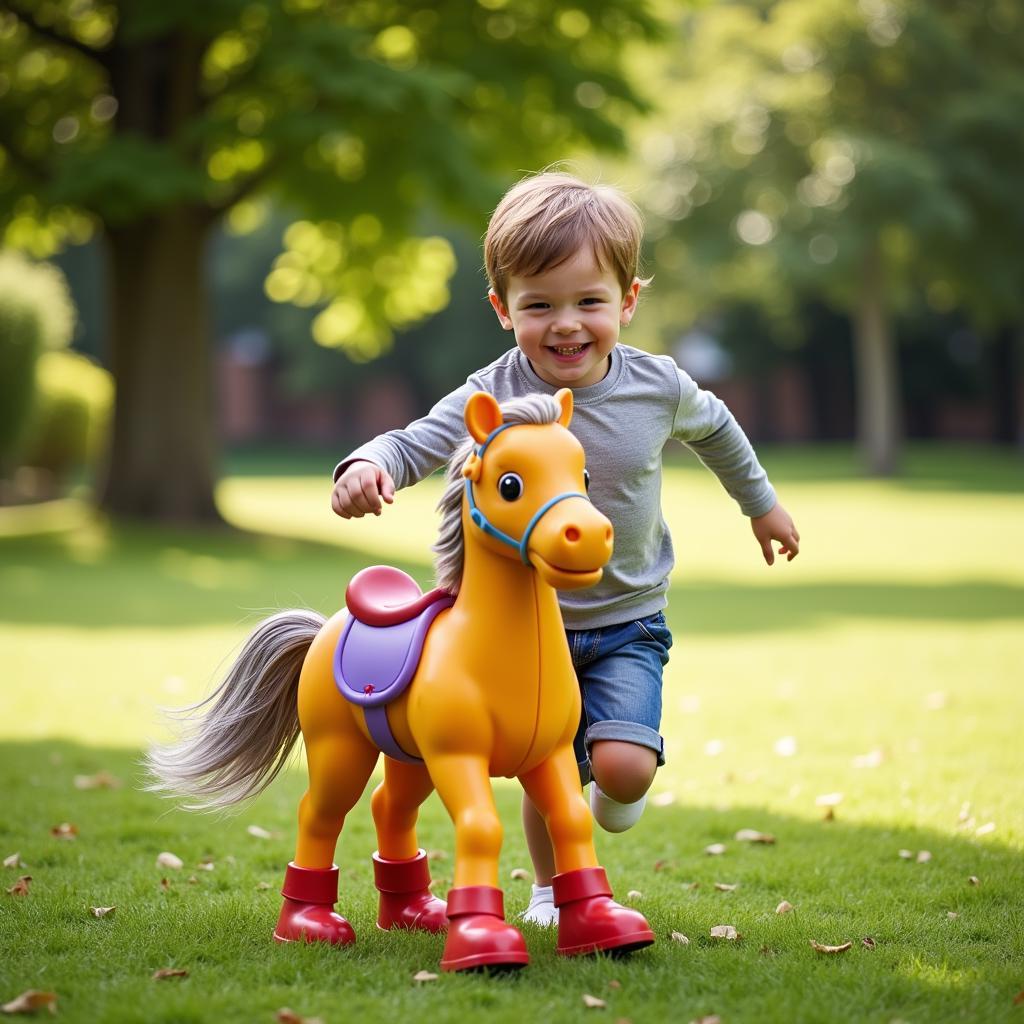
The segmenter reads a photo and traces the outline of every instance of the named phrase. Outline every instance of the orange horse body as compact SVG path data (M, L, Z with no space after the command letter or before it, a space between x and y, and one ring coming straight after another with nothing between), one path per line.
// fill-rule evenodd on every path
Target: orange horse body
M654 941L643 915L615 904L594 850L592 817L582 791L572 743L580 717L580 698L555 591L594 585L611 553L612 527L583 494L584 452L567 428L572 412L572 393L565 389L556 395L561 411L555 423L505 425L498 402L481 391L468 400L464 420L477 446L461 470L466 483L461 515L465 559L457 598L430 626L412 682L387 708L387 722L398 745L422 764L385 758L384 778L373 794L372 809L378 844L373 864L381 900L378 926L447 930L443 969L522 966L529 960L521 934L505 921L497 868L503 833L489 778L517 777L547 823L556 861L555 900L560 907L558 948L563 954L635 949ZM309 787L301 802L296 853L285 880L284 903L274 936L280 941L320 939L342 945L355 939L349 924L333 908L337 891L336 844L346 816L363 792L380 755L361 708L340 696L333 669L335 652L349 613L342 609L325 623L308 647L298 680L297 709L308 762ZM456 840L453 886L446 904L430 895L427 867L415 833L418 808L435 788L453 820Z

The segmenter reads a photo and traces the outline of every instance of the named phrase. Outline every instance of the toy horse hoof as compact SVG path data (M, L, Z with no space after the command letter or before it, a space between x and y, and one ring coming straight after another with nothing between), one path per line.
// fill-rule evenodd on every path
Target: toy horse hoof
M377 927L383 930L406 929L439 932L447 927L447 904L429 891L430 878L425 851L420 850L415 858L398 861L385 860L376 852L373 856L375 884L380 894Z
M603 868L593 867L556 875L552 883L555 903L559 910L558 953L567 957L598 952L625 954L653 944L655 936L644 916L637 911L620 905L611 899L612 894Z
M303 868L293 862L288 865L282 890L284 900L273 938L278 942L306 941L310 942L323 941L340 946L355 943L355 933L348 921L333 910L338 894L338 869L335 865L328 869Z
M279 943L298 941L315 942L321 941L340 946L350 945L355 942L356 938L353 928L347 920L330 907L321 904L301 903L286 899L274 932L274 940Z
M461 971L481 969L518 969L529 964L529 957L521 932L504 920L502 890L485 886L470 886L450 890L448 902L448 933L440 966L444 971Z

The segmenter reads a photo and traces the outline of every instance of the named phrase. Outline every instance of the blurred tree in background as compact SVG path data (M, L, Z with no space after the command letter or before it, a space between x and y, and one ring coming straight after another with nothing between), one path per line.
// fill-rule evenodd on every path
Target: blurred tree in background
M746 3L717 3L678 16L675 44L645 53L645 67L656 79L660 111L636 132L643 168L640 195L653 216L655 293L683 325L724 306L734 312L745 303L792 325L810 300L822 300L852 317L857 429L866 464L873 473L891 473L897 464L901 419L893 322L898 310L924 307L933 316L959 310L985 332L1020 324L1024 307L1018 240L1024 232L1024 130L1024 10L1016 0L967 3L950 0L764 0Z
M586 10L533 2L282 0L123 0L6 0L0 7L0 219L6 243L45 256L100 229L109 257L108 357L117 385L113 438L102 503L115 514L185 521L214 519L215 464L204 247L214 225L227 215L238 228L259 220L255 200L268 196L303 218L285 232L286 250L266 281L271 297L310 306L329 300L312 325L317 340L370 357L385 348L392 327L409 324L444 307L454 258L446 241L420 235L428 211L480 224L513 169L527 169L561 157L573 146L618 146L624 121L642 105L621 72L623 43L658 34L645 5L588 0Z

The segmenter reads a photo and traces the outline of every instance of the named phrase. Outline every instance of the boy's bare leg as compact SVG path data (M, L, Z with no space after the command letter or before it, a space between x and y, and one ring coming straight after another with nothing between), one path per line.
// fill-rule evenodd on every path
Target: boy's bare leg
M554 906L551 882L555 869L553 849L544 820L530 798L524 792L522 806L522 818L524 831L535 874L530 903L523 915L523 920L542 926L557 924L558 912Z
M611 740L600 740L593 743L590 750L591 768L594 781L591 789L590 802L594 818L601 827L610 832L625 831L638 821L646 801L646 793L652 782L657 769L657 753L650 748L630 742Z

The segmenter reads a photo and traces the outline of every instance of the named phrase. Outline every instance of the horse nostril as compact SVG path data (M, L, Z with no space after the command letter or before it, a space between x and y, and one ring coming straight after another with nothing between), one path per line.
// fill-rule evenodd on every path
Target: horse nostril
M578 542L580 538L580 532L574 525L566 528L564 535L565 538L568 542L573 543Z

